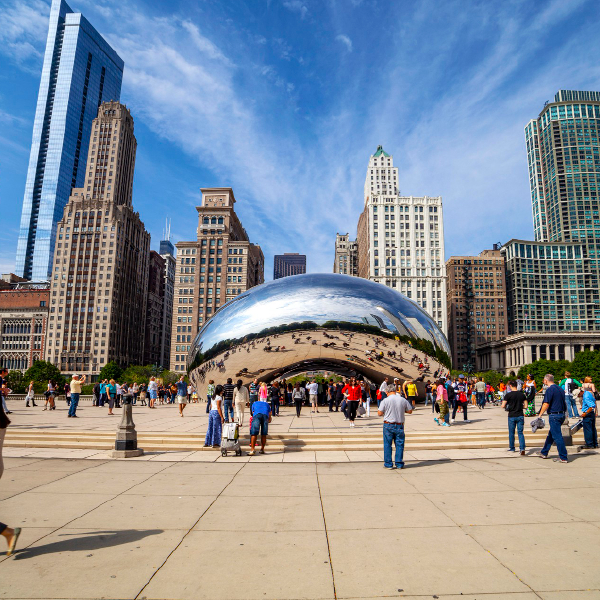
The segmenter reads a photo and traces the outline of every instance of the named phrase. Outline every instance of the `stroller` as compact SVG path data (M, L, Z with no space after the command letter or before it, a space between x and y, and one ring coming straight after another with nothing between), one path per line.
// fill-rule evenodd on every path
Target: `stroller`
M221 444L221 456L227 456L228 451L235 452L236 456L241 456L242 454L241 447L239 441L239 424L235 422L231 422L223 424Z

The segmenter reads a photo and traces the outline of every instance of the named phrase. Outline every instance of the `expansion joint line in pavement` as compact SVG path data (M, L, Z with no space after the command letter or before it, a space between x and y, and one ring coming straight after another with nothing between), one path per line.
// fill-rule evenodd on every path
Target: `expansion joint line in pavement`
M332 561L330 545L327 526L326 521L320 484L319 478L318 467L318 463L315 463L315 468L319 493L319 497L321 506L326 540L327 545L328 555L331 572L333 591L334 599L337 599L337 594L335 580L335 576Z
M245 463L232 477L230 482L224 487L188 530L182 537L180 541L169 553L160 565L154 572L143 586L133 600L138 600L144 591L170 558L182 544L187 537L200 521L202 518L221 496L228 487L232 484L236 477L240 472L248 463Z
M152 477L170 467L172 463L166 463L165 467L155 473L150 474L145 480L135 483L130 487L115 495L80 515L78 515L69 521L38 538L32 541L28 545L19 547L15 555L16 557L20 551L27 548L60 530L66 527L71 523L85 516L104 505L137 486L147 481ZM61 481L72 475L75 475L87 471L102 465L97 465L91 464L88 468L72 473L66 473L64 477L59 478L51 482ZM37 488L49 484L45 483L30 489L22 491L14 495L16 496L23 493L32 492ZM6 556L0 560L0 563L11 558ZM100 464L106 464L105 462ZM45 459L40 459L41 461Z

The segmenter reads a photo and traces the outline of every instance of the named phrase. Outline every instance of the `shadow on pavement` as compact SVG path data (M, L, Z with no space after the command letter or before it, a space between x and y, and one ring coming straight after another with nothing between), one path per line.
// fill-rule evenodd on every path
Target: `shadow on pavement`
M15 553L14 560L20 560L32 558L47 554L57 554L63 552L81 552L98 550L139 541L149 536L163 533L162 529L155 529L153 530L131 530L97 531L73 534L59 534L59 537L66 537L67 539L56 541L45 545L30 547L19 550Z

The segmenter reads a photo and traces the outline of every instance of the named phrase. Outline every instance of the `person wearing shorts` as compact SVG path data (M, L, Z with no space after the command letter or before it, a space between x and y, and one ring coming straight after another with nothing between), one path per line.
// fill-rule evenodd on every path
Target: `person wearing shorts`
M183 416L183 411L186 406L188 402L188 386L184 380L184 376L182 375L176 385L177 389L177 401L179 408L179 413L182 418Z
M253 403L251 407L252 421L250 430L251 440L251 450L248 455L252 456L255 455L255 447L259 434L261 437L261 448L260 453L264 455L265 451L266 440L268 432L268 424L272 421L271 407L269 403L263 400L258 400Z

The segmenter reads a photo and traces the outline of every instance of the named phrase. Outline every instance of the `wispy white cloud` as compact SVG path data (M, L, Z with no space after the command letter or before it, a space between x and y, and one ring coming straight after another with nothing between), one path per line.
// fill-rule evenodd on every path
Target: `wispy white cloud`
M343 34L338 34L335 39L343 44L346 48L348 52L352 52L353 46L352 41L347 35Z
M305 3L300 0L285 0L282 5L287 8L293 12L300 14L301 19L304 19L308 13L308 8Z
M35 70L42 56L40 48L40 40L45 40L47 33L49 9L49 5L42 0L29 0L25 2L15 2L2 7L0 11L0 45L2 45L2 53L10 58L24 69L31 72Z

